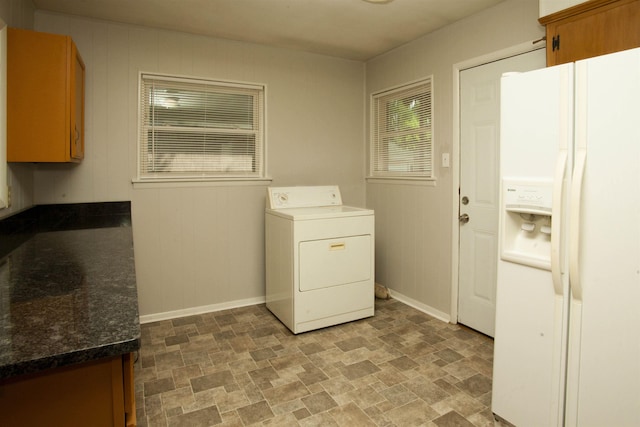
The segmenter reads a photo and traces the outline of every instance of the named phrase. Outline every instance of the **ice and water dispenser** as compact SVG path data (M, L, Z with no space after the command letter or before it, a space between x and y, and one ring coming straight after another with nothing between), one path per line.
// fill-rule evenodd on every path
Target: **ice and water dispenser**
M551 269L551 232L553 184L550 180L537 180L503 179L502 186L502 224L501 259L512 262L549 270Z

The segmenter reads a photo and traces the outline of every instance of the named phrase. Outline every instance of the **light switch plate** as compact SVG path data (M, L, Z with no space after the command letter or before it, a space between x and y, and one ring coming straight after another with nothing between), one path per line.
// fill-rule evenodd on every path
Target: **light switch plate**
M449 157L449 153L442 153L442 167L448 168L450 166Z

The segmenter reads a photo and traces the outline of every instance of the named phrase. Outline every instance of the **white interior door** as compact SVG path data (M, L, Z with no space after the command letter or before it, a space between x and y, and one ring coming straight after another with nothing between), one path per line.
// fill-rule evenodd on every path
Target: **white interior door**
M545 67L545 49L534 51L460 71L460 189L459 212L461 217L459 235L459 276L458 321L489 336L494 336L495 316L496 273L498 249L499 163L500 78L503 73L513 71L522 72Z

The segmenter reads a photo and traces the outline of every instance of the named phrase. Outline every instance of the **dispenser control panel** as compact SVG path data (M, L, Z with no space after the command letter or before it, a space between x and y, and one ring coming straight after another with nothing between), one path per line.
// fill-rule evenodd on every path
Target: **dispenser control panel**
M509 180L504 180L503 183L504 208L508 211L534 214L541 215L552 215L552 210L553 185L551 181L531 181Z

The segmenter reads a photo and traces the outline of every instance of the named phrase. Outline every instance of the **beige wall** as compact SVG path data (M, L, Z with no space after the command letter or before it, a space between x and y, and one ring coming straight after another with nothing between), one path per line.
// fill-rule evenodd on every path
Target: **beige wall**
M132 200L135 244L141 314L149 318L255 302L264 298L263 206L266 181L250 184L133 187L131 179L135 177L137 116L136 111L138 70L157 71L262 83L267 84L268 137L268 171L275 185L340 184L345 203L360 206L366 204L376 210L377 236L377 280L421 307L445 318L449 315L452 284L452 240L455 163L452 168L436 167L436 186L409 185L405 183L365 183L368 94L432 74L434 78L435 150L436 166L443 152L453 153L453 64L540 37L544 30L537 24L538 6L537 0L510 0L365 63L173 32L111 23L42 12L35 13L35 29L72 35L87 64L86 132L87 158L79 165L11 165L9 174L13 184L14 201L20 209L35 203L55 203ZM33 26L31 0L0 0L0 15L13 26Z
M264 301L264 213L266 186L338 184L342 188L344 203L361 206L365 203L364 173L365 163L363 125L364 93L364 64L360 62L174 32L98 21L42 12L36 12L36 30L72 35L86 63L86 158L80 165L38 165L35 175L35 199L38 204L122 200L131 200L140 310L143 319ZM236 184L163 186L131 185L136 172L138 74L140 70L267 84L267 171L273 181Z
M442 153L455 153L458 149L454 146L453 117L454 105L453 68L455 64L539 38L544 34L544 28L538 25L538 0L508 0L490 9L453 24L374 59L367 63L366 93L368 98L374 92L432 75L434 92L434 132L436 176L435 186L422 186L404 182L367 183L367 206L376 210L376 281L392 289L396 296L443 319L448 319L451 313L452 271L452 252L457 244L452 233L457 213L452 208L457 191L453 174L458 172L456 163L450 168L440 167Z
M539 16L543 17L559 11L576 5L582 3L586 2L586 0L539 0Z
M7 170L7 183L11 189L11 206L6 209L0 209L0 218L6 217L28 208L34 204L34 174L35 166L32 164L27 164L9 163ZM20 28L32 29L34 25L34 14L35 8L31 0L0 0L0 16L8 26Z

